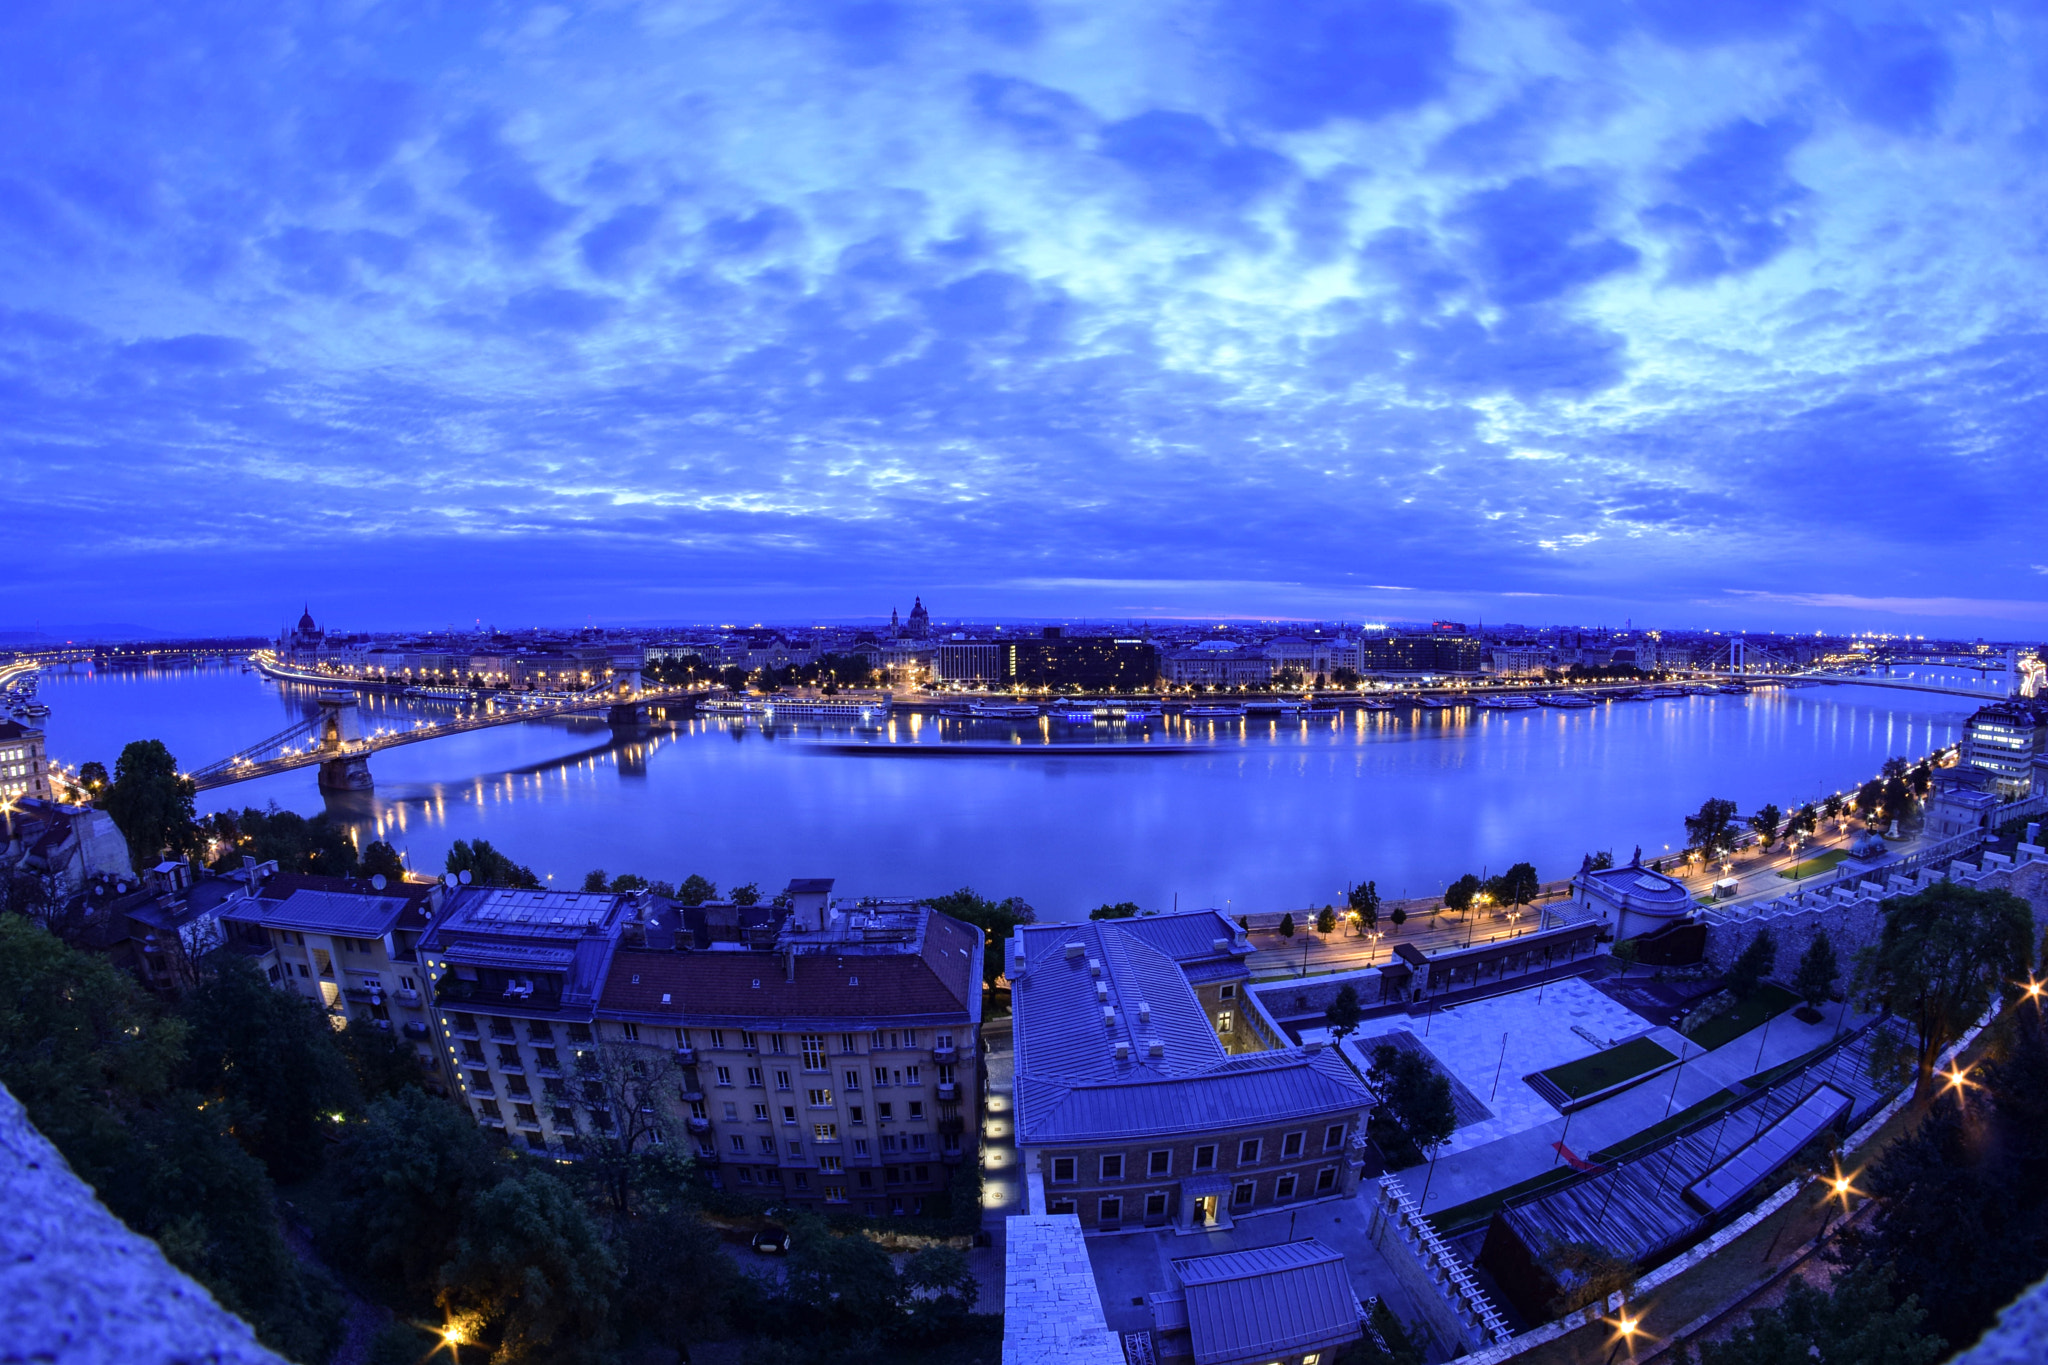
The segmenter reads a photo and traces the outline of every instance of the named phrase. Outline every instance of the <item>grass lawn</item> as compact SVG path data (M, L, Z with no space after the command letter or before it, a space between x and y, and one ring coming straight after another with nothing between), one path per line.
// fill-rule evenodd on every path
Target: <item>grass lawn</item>
M1565 1184L1580 1173L1568 1165L1561 1164L1555 1168L1477 1199L1428 1215L1428 1219L1442 1235L1489 1220L1493 1213L1509 1201Z
M1540 1073L1568 1096L1575 1098L1592 1095L1675 1060L1673 1054L1648 1038L1643 1037Z
M1847 858L1847 850L1833 849L1808 858L1801 858L1792 866L1778 872L1780 879L1802 880L1831 870Z
M1708 1050L1716 1049L1800 1003L1799 999L1784 987L1766 983L1757 993L1728 1011L1706 1022L1687 1036L1691 1041Z
M1726 1107L1738 1098L1736 1091L1724 1089L1652 1126L1594 1153L1590 1159L1600 1163L1607 1163L1626 1156Z

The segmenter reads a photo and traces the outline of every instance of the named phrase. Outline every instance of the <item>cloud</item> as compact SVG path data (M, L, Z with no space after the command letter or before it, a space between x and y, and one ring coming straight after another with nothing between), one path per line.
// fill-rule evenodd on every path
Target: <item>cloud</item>
M1447 219L1465 237L1468 257L1489 294L1498 302L1509 306L1550 301L1636 264L1640 256L1636 248L1604 233L1600 223L1604 188L1587 173L1570 168L1543 176L1522 176L1502 187L1472 193Z
M1667 276L1676 283L1696 283L1753 269L1775 258L1790 246L1799 223L1799 209L1811 192L1790 176L1787 159L1807 135L1806 125L1790 117L1764 124L1741 118L1709 132L1703 149L1667 177L1672 197L1643 210L1644 221L1670 238L1674 248Z
M620 208L602 222L585 231L579 239L579 248L587 266L598 275L611 276L620 273L639 255L640 251L652 238L661 221L661 206L654 204L630 204Z
M1955 81L1954 63L1947 49L1930 25L1915 22L1861 26L1835 16L1824 25L1815 46L1815 56L1835 95L1861 120L1899 135L1930 132Z
M1275 130L1292 131L1319 127L1333 119L1373 120L1426 103L1442 93L1452 62L1458 14L1451 7L1428 0L1218 0L1214 10L1214 41L1226 69L1234 72L1237 88L1235 106L1241 117Z
M1288 159L1268 149L1228 142L1208 120L1191 113L1155 109L1103 127L1099 135L1099 153L1134 174L1145 185L1147 200L1157 212L1167 217L1204 218L1241 209L1288 181L1294 170Z

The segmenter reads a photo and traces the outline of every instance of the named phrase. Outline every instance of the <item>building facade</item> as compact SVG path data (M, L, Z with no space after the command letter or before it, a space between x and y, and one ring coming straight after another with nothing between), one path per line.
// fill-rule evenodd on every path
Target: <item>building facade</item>
M1087 691L1147 690L1157 685L1159 674L1158 652L1148 641L1101 636L1068 636L1059 627L1047 627L1038 638L1005 639L999 643L1001 684L1016 687L1072 687Z
M998 683L1002 680L1003 658L1002 647L996 640L962 640L941 641L934 650L933 675L938 682L972 685L986 685Z
M2017 700L1984 706L1967 719L1961 765L1972 782L2002 801L2020 800L2034 793L2048 764L2048 706Z
M1074 1213L1089 1234L1164 1227L1228 1226L1234 1217L1355 1192L1371 1097L1333 1049L1289 1046L1249 992L1246 936L1218 912L1206 911L1119 921L1022 926L1007 947L1016 1045L1017 1145L1039 1214Z
M1358 672L1365 676L1421 677L1426 676L1472 676L1481 673L1482 648L1479 641L1465 635L1443 632L1424 635L1369 635L1360 640Z
M44 732L40 727L23 724L15 720L0 718L0 801L52 800L53 793L48 774L49 766L44 744Z

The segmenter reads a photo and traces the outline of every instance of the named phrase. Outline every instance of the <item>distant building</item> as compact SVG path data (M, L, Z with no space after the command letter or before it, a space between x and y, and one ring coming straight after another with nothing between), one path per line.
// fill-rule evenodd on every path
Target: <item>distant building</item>
M1001 681L1003 666L1002 646L994 640L959 639L940 642L935 648L933 674L937 681L964 684L993 684Z
M313 662L321 656L326 647L326 636L311 616L308 603L295 626L282 633L278 642L280 655L288 661Z
M1975 784L2004 801L2023 799L2037 791L2048 765L2048 707L2024 701L2007 701L1984 706L1967 719L1961 763Z
M1344 1255L1311 1237L1254 1249L1175 1260L1171 1263L1175 1287L1148 1294L1156 1356L1161 1365L1318 1365L1363 1336L1364 1306L1357 1300Z
M930 637L930 617L920 598L915 599L906 627L907 637L918 640L924 640Z
M1492 673L1502 677L1527 677L1540 676L1550 665L1550 651L1541 647L1526 645L1494 646L1488 653Z
M54 795L47 775L49 766L44 744L44 730L10 719L0 719L0 801L31 799L50 800Z
M1173 685L1235 688L1264 685L1270 682L1274 672L1274 660L1262 651L1233 647L1213 648L1206 642L1202 646L1169 652L1161 662L1161 671L1165 680Z
M1005 967L1012 986L1016 1071L1016 1140L1036 1214L1074 1213L1089 1233L1169 1226L1187 1230L1229 1225L1236 1215L1354 1193L1370 1096L1334 1049L1289 1046L1250 994L1246 937L1217 911L1122 920L1021 926L1007 945Z
M1358 671L1366 677L1477 676L1481 671L1481 646L1479 641L1465 635L1433 632L1427 635L1369 635L1360 642Z
M1040 637L1000 641L1000 684L1018 687L1073 687L1088 691L1143 690L1156 686L1159 678L1158 652L1148 641L1100 636L1068 636L1058 627L1047 627Z

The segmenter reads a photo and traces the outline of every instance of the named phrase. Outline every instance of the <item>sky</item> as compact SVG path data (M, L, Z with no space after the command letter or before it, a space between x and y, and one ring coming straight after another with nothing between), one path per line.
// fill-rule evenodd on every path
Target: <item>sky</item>
M2043 544L2048 4L1774 3L1769 0L1229 0L1217 4L1044 0L610 0L582 5L14 0L0 9L0 519L14 548L3 628L122 621L181 631L269 630L310 602L320 619L354 626L855 618L924 600L940 617L1460 619L2048 635L2048 545Z

